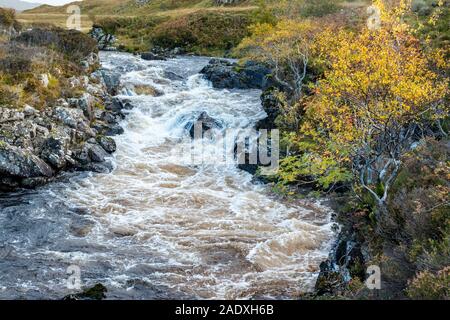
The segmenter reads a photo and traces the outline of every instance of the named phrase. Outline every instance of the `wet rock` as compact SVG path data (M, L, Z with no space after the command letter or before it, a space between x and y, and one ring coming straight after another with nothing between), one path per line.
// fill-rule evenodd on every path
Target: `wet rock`
M145 60L150 60L148 61L155 60L166 60L166 58L160 55L156 54L152 52L145 52L141 54L141 58Z
M101 136L97 138L97 141L104 150L109 153L112 153L116 151L116 144L115 140L110 137L102 136Z
M136 85L134 88L134 92L138 95L147 95L155 97L158 97L163 95L165 94L161 91L157 89L152 86L146 85Z
M210 130L213 129L221 129L224 127L223 126L220 122L209 116L207 112L202 112L194 122L190 123L187 124L185 128L189 131L191 138L195 138L195 130L196 124L201 126L201 132L203 138L205 132Z
M106 162L98 163L90 163L83 168L83 170L90 171L98 173L108 173L112 171L113 170L113 166L111 162L109 161L104 161Z
M31 151L11 146L9 144L0 142L0 175L21 178L44 177L51 177L54 173L50 166L46 164L43 160L36 156Z
M320 271L315 286L315 291L317 295L323 295L328 294L337 295L344 292L352 278L357 277L361 280L365 279L365 274L364 259L360 243L356 242L354 233L346 229L348 227L344 225L344 230L340 232L335 244L332 249L328 259L320 264Z
M87 149L88 147L88 154L90 159L94 162L104 162L106 157L108 156L107 152L99 145L95 144L88 144Z
M276 128L275 122L276 118L280 115L280 110L282 103L276 95L277 91L275 88L271 87L263 92L261 96L261 102L264 110L268 116L260 121L256 124L256 130L265 129L272 129Z
M344 279L342 275L336 265L330 260L326 260L320 264L320 272L317 280L315 286L315 290L316 294L320 295L331 294L345 283Z
M72 222L70 226L70 233L78 237L84 237L89 234L89 233L92 229L94 225L94 222L90 220L86 219L76 219L76 220Z
M115 124L117 125L112 125L107 127L104 131L104 135L109 136L111 136L120 135L124 133L124 129L119 125Z
M112 95L117 95L119 90L121 86L120 80L121 74L117 72L104 69L101 69L98 71L106 87L108 93Z
M126 107L125 102L118 98L113 98L110 103L109 102L106 106L106 110L116 113L121 113L122 110L127 108Z
M63 300L101 300L106 298L107 289L103 284L99 283L90 288L86 289L80 293L75 294L71 294L64 297Z
M185 79L181 76L173 72L165 70L164 73L164 78L166 78L173 81L181 81Z
M54 168L58 170L62 169L66 164L66 160L65 156L66 151L64 142L60 139L55 138L51 137L46 139L44 143L43 148L41 152L41 158L48 163Z
M240 66L227 60L219 59L212 59L207 66L206 66L199 72L204 74L205 78L212 82L212 83L215 88L242 89L265 89L276 84L270 78L271 70L262 65L252 62L247 62L244 66Z

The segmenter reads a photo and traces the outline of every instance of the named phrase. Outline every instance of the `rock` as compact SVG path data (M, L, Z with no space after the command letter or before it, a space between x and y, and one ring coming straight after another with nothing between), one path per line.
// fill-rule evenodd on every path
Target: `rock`
M95 99L91 94L87 93L83 93L83 95L79 98L73 98L68 100L70 107L81 109L86 118L90 120L94 120L93 108L95 101Z
M54 117L66 125L72 128L76 128L79 119L83 119L84 117L83 111L78 109L74 109L62 107L56 107L54 111Z
M31 151L11 146L9 144L0 142L0 175L5 176L21 178L46 177L51 177L54 173L50 166L46 164L43 160L36 156Z
M117 98L113 98L111 102L110 103L106 105L105 109L109 111L111 111L115 113L121 113L122 110L125 109L125 105L124 103L121 99Z
M328 259L320 264L320 271L315 286L316 295L333 294L339 294L345 290L352 278L357 277L361 280L364 280L366 276L364 265L364 258L360 244L355 240L355 234L347 230L348 226L344 226L344 229L339 234L335 244L333 247Z
M97 41L98 45L98 48L101 50L113 49L113 46L116 41L116 37L114 35L106 33L100 26L95 26L95 24L89 33L89 34L93 39Z
M115 140L110 137L101 136L97 138L97 141L104 150L109 153L112 153L116 151L116 144Z
M83 292L75 294L71 294L64 297L63 300L101 300L105 298L106 298L106 296L107 288L103 285L99 283L92 287L84 290Z
M78 237L85 237L92 229L94 225L93 221L86 219L82 218L80 219L76 219L72 222L70 226L70 233Z
M173 81L181 81L185 79L181 76L173 72L165 70L164 73L164 78L166 78Z
M315 286L315 291L317 295L331 294L337 290L339 286L340 286L344 283L343 278L335 264L331 260L326 260L320 264L320 271Z
M108 156L107 152L99 145L95 144L87 144L88 146L88 154L90 158L93 162L104 162L106 157Z
M117 95L121 85L120 80L121 74L117 72L104 69L100 69L99 72L102 78L107 90L109 94L113 95Z
M227 60L219 59L212 59L207 66L206 66L199 72L205 75L205 78L211 82L215 88L242 89L260 89L264 90L276 84L270 79L271 70L259 64L252 62L247 62L244 66L240 66Z
M91 163L85 166L83 169L84 170L100 173L108 173L112 171L113 170L113 166L111 162L109 161L104 161L106 162L98 163Z
M145 60L150 60L148 61L155 60L166 60L166 58L157 54L156 54L152 52L145 52L141 54L141 58Z
M23 112L25 116L31 116L35 115L38 111L34 108L27 104L26 104L23 109Z
M51 137L45 140L43 148L41 152L41 158L48 163L54 168L58 170L62 169L66 164L65 146L62 140L54 138L55 137Z
M134 92L138 95L147 95L155 97L158 97L163 95L165 94L161 91L151 86L147 85L135 85L134 90Z
M280 115L280 110L282 103L276 95L276 89L272 87L262 92L261 101L264 111L269 115L265 118L259 121L256 125L256 130L265 129L272 129L276 128L275 122L276 118Z
M201 133L203 138L205 132L214 129L222 129L223 125L218 121L209 116L207 112L202 112L194 122L188 123L185 127L185 129L189 131L191 138L196 138L195 135L195 126L196 124L201 125Z
M104 135L109 136L111 136L120 135L124 133L124 129L119 125L115 124L117 125L112 125L107 127L104 131Z

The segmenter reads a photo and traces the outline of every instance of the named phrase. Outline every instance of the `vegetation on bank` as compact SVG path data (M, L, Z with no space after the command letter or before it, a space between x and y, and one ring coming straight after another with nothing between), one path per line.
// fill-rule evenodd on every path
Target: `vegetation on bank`
M97 51L96 42L85 34L75 31L69 31L52 27L48 29L34 29L18 35L14 32L8 31L0 42L0 105L21 108L27 104L39 109L50 106L58 99L78 96L77 87L70 84L70 77L86 74L92 70L85 70L80 65L81 60L87 57L89 53ZM8 21L8 24L2 23L3 27L13 25L19 30L20 26L15 19L13 11L0 8L0 21Z
M449 299L450 238L450 173L448 129L449 91L448 1L388 1L376 0L372 3L380 10L380 26L374 25L378 21L368 20L366 10L349 3L342 3L346 9L324 15L309 15L308 20L285 12L304 11L303 2L299 1L299 8L286 11L263 8L276 18L254 24L251 28L252 35L242 41L236 52L245 59L257 60L272 67L280 86L275 91L280 111L275 123L282 131L283 146L289 146L289 150L280 163L281 167L275 179L277 188L293 196L305 187L333 194L345 233L357 241L360 252L357 256L366 258L362 266L360 257L347 266L353 279L348 283L343 274L331 275L324 291L333 296L369 298L373 297L363 284L365 280L365 267L372 264L380 265L382 272L382 289L378 298L399 297Z

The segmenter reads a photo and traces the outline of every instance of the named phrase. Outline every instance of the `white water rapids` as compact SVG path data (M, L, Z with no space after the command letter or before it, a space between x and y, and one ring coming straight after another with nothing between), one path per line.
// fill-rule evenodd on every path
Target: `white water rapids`
M108 298L192 298L197 299L295 298L300 294L313 288L320 262L326 259L333 237L330 211L322 205L305 201L285 202L272 195L270 187L252 182L252 176L233 165L210 161L202 165L187 165L179 155L190 142L189 134L183 127L203 111L233 131L251 128L265 115L260 103L258 90L216 90L197 73L209 59L198 57L181 57L164 61L145 61L131 55L119 53L101 53L102 67L122 71L121 81L125 88L126 97L134 106L122 124L126 133L116 137L117 151L113 158L115 169L109 174L78 174L63 182L55 183L33 192L8 196L0 203L0 238L3 242L0 252L0 298L57 298L72 292L66 288L66 268L70 265L80 266L82 284L90 285L100 282L108 287ZM134 85L150 85L165 94L157 97L133 94ZM222 149L221 141L206 141L207 148ZM177 80L169 80L168 71L183 77Z

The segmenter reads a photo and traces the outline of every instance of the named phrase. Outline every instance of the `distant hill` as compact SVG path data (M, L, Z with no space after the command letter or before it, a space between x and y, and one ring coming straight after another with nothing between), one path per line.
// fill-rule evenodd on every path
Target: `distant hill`
M11 8L16 10L17 11L22 11L32 9L37 7L41 5L42 4L28 2L19 0L0 0L0 7L5 8Z
M135 15L150 14L165 11L176 10L181 9L186 10L190 9L211 8L221 6L222 0L137 0L86 0L82 1L77 1L61 6L52 6L44 5L25 12L27 14L44 14L48 13L55 14L65 14L67 10L67 7L74 4L79 6L83 15L105 15L109 14L120 15ZM248 6L254 4L256 0L234 0L233 4L226 6L229 8L235 6Z

